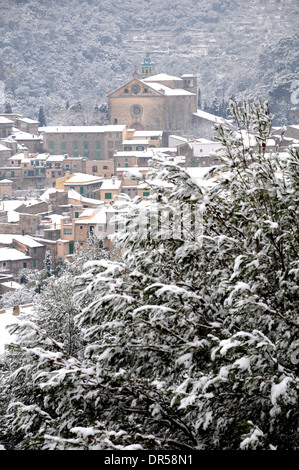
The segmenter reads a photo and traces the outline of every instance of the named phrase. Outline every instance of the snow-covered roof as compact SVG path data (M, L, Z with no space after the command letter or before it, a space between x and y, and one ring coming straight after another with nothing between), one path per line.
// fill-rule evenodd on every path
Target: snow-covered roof
M104 180L100 189L103 190L109 190L118 189L121 187L122 181L115 178L109 178L111 179L106 179Z
M25 153L23 151L22 153L18 153L14 155L13 156L8 158L7 160L12 160L10 161L17 160L22 160L26 158L27 162L29 159L30 158L25 157Z
M92 184L103 181L103 177L96 176L83 173L75 173L74 175L70 177L67 181L64 182L64 185L81 184Z
M31 258L18 250L13 248L7 248L0 248L0 262L7 261L24 260L31 259Z
M174 80L179 81L183 81L180 77L172 76L164 73L160 73L146 78L141 81L148 82L152 82L167 81Z
M189 142L192 144L215 144L219 145L219 143L208 139L202 138L197 138L199 139L195 139Z
M219 122L220 123L225 121L225 119L219 116L214 115L205 111L198 109L197 110L193 115L215 123Z
M90 209L86 209L86 210L82 212L79 218L75 220L75 224L83 225L84 224L91 224L89 223L96 224L106 224L107 219L106 212L106 211L102 209L100 210Z
M118 167L116 170L116 172L126 172L139 174L142 171L148 171L149 167L139 167L134 166L136 167Z
M13 128L12 131L13 133L11 137L15 140L17 141L20 140L20 141L25 140L41 140L41 138L40 136L35 134L29 133L22 131L17 128Z
M0 184L6 183L5 184L9 183L13 183L13 181L8 179L2 179L4 180L0 180Z
M141 130L136 130L134 133L134 137L143 137L162 136L163 132L162 130L155 130L151 131Z
M57 190L56 188L51 187L49 188L41 195L40 196L41 201L48 201L49 199L49 195L53 193L60 192L61 192L61 190Z
M68 192L68 197L69 199L73 199L82 203L87 202L85 203L90 203L99 205L104 204L104 202L96 199L90 198L85 197L83 196L73 189L69 189Z
M44 218L43 223L47 225L47 228L58 228L56 229L60 228L61 223L61 219L62 219L65 217L60 214L49 214L51 215L47 215L45 219ZM48 227L48 224L52 226L50 227Z
M182 136L174 135L169 135L169 139L172 139L170 138L177 140L181 142L188 142L188 138Z
M29 118L19 118L18 120L31 124L37 124L40 122Z
M53 162L63 161L65 160L67 156L65 155L49 155L47 158L47 162L50 161L48 162L55 161Z
M4 151L8 151L11 149L9 148L4 145L0 144L0 152Z
M15 235L11 234L0 234L0 246L1 244L5 244L7 245L11 244L13 240L13 236Z
M22 288L22 285L14 281L8 281L6 282L1 282L1 286L2 285L6 287L9 287L13 289L18 289Z
M13 235L13 239L32 248L42 247L43 245L35 240L35 239L28 235Z
M98 126L53 126L39 127L39 131L43 133L95 133L116 132L121 132L127 127L124 125L112 125Z
M166 95L169 96L189 95L191 96L195 94L182 88L174 88L174 89L157 82L151 82L150 85L152 88L159 92L161 92Z
M0 210L9 211L14 210L21 206L22 205L24 201L23 200L13 199L11 200L4 200L0 202Z
M11 120L3 116L0 116L0 124L14 124L14 121Z
M148 148L142 151L137 151L133 150L131 151L127 151L119 150L121 151L116 151L114 155L117 157L120 156L127 157L131 156L142 157L151 157L157 155L157 153L163 153L164 150L171 151L177 152L177 148L163 148L159 147L159 148L152 147L148 147Z
M12 241L14 240L18 241L30 247L39 247L43 246L43 245L37 242L34 238L29 235L25 235L5 234L0 234L0 245L2 244L6 244L10 245L14 242Z
M148 143L149 143L147 139L127 139L129 140L124 140L122 143L122 145L148 145Z

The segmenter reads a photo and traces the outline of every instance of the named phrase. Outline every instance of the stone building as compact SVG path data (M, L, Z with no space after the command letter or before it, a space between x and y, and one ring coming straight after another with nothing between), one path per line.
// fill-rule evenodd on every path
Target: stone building
M4 197L12 198L12 189L13 183L11 180L7 179L4 179L0 180L0 199L2 199Z
M156 74L155 69L151 63L148 53L139 71L139 73L135 72L132 79L117 89L108 94L109 120L111 125L124 124L129 128L140 130L182 130L189 129L192 123L192 115L197 111L197 78L193 75L184 75L180 77L171 76L166 74Z
M45 253L46 253L44 245L38 242L29 236L21 236L15 235L17 236L13 236L13 240L12 247L23 253L31 258L31 268L36 269L42 270L44 267Z
M68 154L70 156L77 157L81 156L91 160L107 160L112 158L115 151L121 148L121 144L125 137L126 125L109 125L105 126L59 126L43 127L39 129L43 138L43 146L44 150L52 155Z
M8 273L12 275L15 280L19 280L19 270L26 268L32 268L32 262L31 257L14 248L7 247L9 248L0 248L0 272L4 274Z
M2 139L7 137L12 134L12 129L14 125L14 121L11 120L4 116L0 116L0 138Z
M98 176L91 175L84 173L76 173L71 175L67 174L63 177L56 180L56 189L63 189L65 192L69 189L73 189L78 192L82 196L90 198L99 199L99 191L103 182L103 178Z

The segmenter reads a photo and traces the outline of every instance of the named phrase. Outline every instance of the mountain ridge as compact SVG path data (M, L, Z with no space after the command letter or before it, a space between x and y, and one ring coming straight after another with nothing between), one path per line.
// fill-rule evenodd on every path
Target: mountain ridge
M73 103L80 101L83 105L92 106L106 102L107 94L130 78L143 59L145 52L149 51L158 71L178 76L184 73L196 73L202 99L210 105L214 98L227 100L232 96L241 99L272 99L277 111L281 102L281 122L285 121L288 109L293 105L290 101L291 86L297 75L298 54L296 28L297 19L296 0L264 0L262 7L257 1L233 0L191 0L167 2L163 0L86 1L72 0L70 9L70 2L63 0L11 0L7 3L2 0L0 4L3 13L0 43L0 78L5 86L5 101L11 103L12 110L36 119L40 105L44 108L48 121L53 120L59 109L65 109L66 102Z

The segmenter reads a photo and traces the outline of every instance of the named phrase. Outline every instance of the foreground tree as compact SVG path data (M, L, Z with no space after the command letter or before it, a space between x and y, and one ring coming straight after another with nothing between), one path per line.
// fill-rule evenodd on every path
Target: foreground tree
M124 252L121 259L86 260L82 274L78 275L68 296L75 304L74 326L85 336L79 353L72 354L53 329L49 335L42 325L27 319L13 331L19 331L15 362L8 361L3 390L10 399L1 426L18 437L13 446L22 449L139 449L298 449L298 363L299 359L298 310L299 241L298 234L299 155L293 151L287 156L266 153L266 144L271 132L271 118L267 104L239 107L232 101L231 110L237 126L229 128L219 123L216 132L223 149L221 166L214 168L202 184L192 179L185 170L161 158L157 158L147 179L153 193L147 200L123 198L118 205L120 230L114 241ZM30 386L32 393L14 397L12 385L17 376L20 390ZM43 312L45 325L48 308Z

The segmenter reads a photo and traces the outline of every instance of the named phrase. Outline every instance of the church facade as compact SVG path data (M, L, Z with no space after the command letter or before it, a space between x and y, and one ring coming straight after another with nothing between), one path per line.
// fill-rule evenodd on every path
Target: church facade
M192 115L197 111L197 78L193 75L184 75L180 77L171 76L163 73L157 75L155 68L150 59L149 54L147 54L140 68L139 72L135 72L132 79L108 95L109 119L109 123L113 125L125 124L129 128L140 130L162 130L166 131L187 130L191 128L192 124Z

